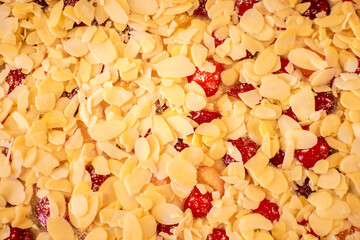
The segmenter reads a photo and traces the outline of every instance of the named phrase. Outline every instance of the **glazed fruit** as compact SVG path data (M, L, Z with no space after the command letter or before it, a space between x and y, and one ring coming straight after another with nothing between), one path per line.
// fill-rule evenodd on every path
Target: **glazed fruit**
M184 203L184 210L185 210L189 208L195 218L205 217L208 214L212 207L212 197L211 193L208 192L204 194L201 193L197 187L195 187L191 192L189 196L186 199Z
M302 15L310 18L311 19L315 19L319 13L326 15L329 15L330 13L330 6L328 0L304 0L300 3L305 3L310 2L310 6Z
M179 225L178 224L172 225L167 225L159 223L158 222L157 229L157 233L163 232L169 234L169 235L173 235L173 233L172 232L175 227Z
M80 0L63 0L64 2L64 6L75 6L75 4Z
M282 114L285 115L286 115L293 119L297 122L299 122L298 118L297 117L293 111L291 107L287 109L282 111Z
M194 10L193 15L197 17L207 17L208 15L206 8L205 8L207 0L199 0L199 6L198 8Z
M86 171L90 174L92 185L92 189L94 192L98 191L101 186L109 177L109 175L99 175L95 173L95 169L91 166L87 166L86 169Z
M65 91L62 96L65 97L70 98L68 99L72 99L77 93L79 89L78 88L74 88L71 92L67 92Z
M180 152L184 150L184 149L189 147L189 145L185 143L184 143L182 139L178 139L178 141L174 146L175 149Z
M47 197L43 197L45 198L40 199L37 204L36 207L35 212L36 210L36 216L39 223L43 228L46 228L47 223L46 225L47 220L50 216L50 205L49 200ZM70 221L68 213L68 210L66 209L65 215L64 217L68 222ZM68 200L66 200L66 205L68 204Z
M308 198L311 193L313 192L309 184L309 180L311 179L307 178L304 181L303 185L300 185L296 184L296 188L297 186L296 192L300 195L306 197L304 198Z
M319 237L313 230L309 225L307 220L303 219L305 220L303 220L300 222L298 223L303 226L307 229L307 234L309 234L313 235L313 236L318 238Z
M244 164L251 158L255 155L257 151L257 147L256 143L249 138L245 137L243 137L236 140L230 140L229 142L238 149L242 156L242 160ZM226 154L223 159L225 164L228 165L233 162L235 162L237 161L228 154Z
M226 39L221 40L217 37L216 36L214 31L212 34L213 39L214 37L215 43L215 47L217 47L222 44L225 40Z
M270 164L277 167L281 164L283 163L285 154L284 153L283 151L279 150L275 155L274 157L269 160Z
M289 61L289 60L285 58L281 58L280 61L281 65L279 70L273 73L275 74L288 73L288 71L286 69L287 65L288 67Z
M224 67L213 59L209 59L206 61L208 61L214 65L215 65L215 70L214 72L210 72L202 71L198 68L197 67L195 73L187 78L189 83L190 82L194 81L197 83L203 88L207 97L213 96L218 90L220 82L221 82L221 74L224 69Z
M310 168L314 166L319 160L325 159L329 156L331 148L323 137L318 137L318 139L317 144L312 147L313 148L305 149L295 150L295 157L302 163L305 168Z
M254 7L252 6L257 2L254 0L237 0L235 4L235 8L237 12L239 17L240 17L248 10Z
M317 93L315 97L315 110L317 111L321 110L325 110L327 114L331 113L331 111L335 108L336 102L335 104L335 99L334 95L330 92L319 92L321 93Z
M229 90L227 90L227 94L230 96L234 97L239 98L239 96L238 94L247 92L255 89L255 87L251 84L245 83L241 83L239 82L233 87Z
M221 116L221 114L217 112L214 112L206 110L202 110L198 111L194 111L190 112L190 118L196 122L197 124L208 123L215 119L220 118Z
M26 75L22 73L20 69L16 69L18 70L10 70L8 74L5 79L9 86L8 94L10 94L15 88L21 84L22 84L22 80L26 77Z
M279 212L279 208L277 204L275 203L273 203L266 199L265 199L261 201L257 209L253 210L253 213L258 213L260 214L272 222L277 221L279 220L280 216Z
M162 106L159 100L158 99L155 103L156 110L156 114L159 115L160 115L168 108L166 104L164 103Z
M10 235L9 237L4 239L5 240L33 240L35 239L31 231L27 229L23 229L10 227Z
M226 231L223 229L215 228L217 229L213 229L212 233L207 236L206 240L229 240L229 238L226 234Z

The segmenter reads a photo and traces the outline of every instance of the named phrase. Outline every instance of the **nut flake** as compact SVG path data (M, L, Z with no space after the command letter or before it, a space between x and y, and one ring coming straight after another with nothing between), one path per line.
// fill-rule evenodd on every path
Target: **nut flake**
M94 140L104 142L102 141L107 141L112 139L118 136L125 130L126 126L126 124L121 121L117 120L110 120L108 121L103 121L96 123L93 127L89 129L89 134Z
M290 87L286 82L279 78L275 75L269 75L262 78L262 83L260 87L260 94L265 97L279 100L283 100L287 99L290 95Z
M157 204L152 210L152 213L155 219L156 220L162 224L171 225L179 223L180 221L183 217L183 212L176 205L168 203Z
M171 78L183 78L191 75L195 73L195 68L188 58L181 55L176 55L178 56L171 57L164 60L156 64L155 68L157 71L160 77Z
M289 53L289 60L295 65L301 68L314 71L318 70L318 68L313 64L315 60L321 61L321 58L314 52L310 50L303 48L298 48L291 50Z

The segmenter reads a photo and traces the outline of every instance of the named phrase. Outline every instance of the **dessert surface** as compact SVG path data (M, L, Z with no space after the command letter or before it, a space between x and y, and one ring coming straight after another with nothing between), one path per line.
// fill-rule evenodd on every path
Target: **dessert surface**
M134 240L311 240L315 239L338 240L360 240L360 0L67 0L0 0L0 240L111 240L115 239Z

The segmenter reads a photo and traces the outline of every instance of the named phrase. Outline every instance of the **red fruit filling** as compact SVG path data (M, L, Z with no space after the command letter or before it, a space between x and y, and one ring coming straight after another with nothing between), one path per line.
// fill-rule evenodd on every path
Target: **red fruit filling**
M217 91L219 87L219 85L221 81L221 73L224 69L224 67L219 63L212 59L207 60L215 65L215 72L210 72L202 71L197 68L194 74L188 77L188 82L190 82L194 81L200 85L204 90L206 94L207 97L213 96Z
M244 164L256 154L257 150L257 146L255 142L254 142L250 139L246 137L242 137L236 140L230 140L229 142L238 149L242 156L242 160ZM226 154L223 159L224 163L227 165L228 165L233 162L235 162L237 161L228 154Z
M94 192L98 191L101 186L109 177L109 175L99 175L95 173L95 169L91 166L87 166L86 169L86 171L90 174L92 185L92 189Z
M62 96L65 97L70 98L68 99L72 99L77 93L79 89L78 88L74 88L71 92L67 92L65 91Z
M309 168L313 167L316 163L316 162L320 160L325 159L329 156L331 148L323 137L318 137L318 140L316 145L311 148L307 149L305 149L295 150L295 157L302 163L305 168Z
M286 69L285 69L288 65L289 64L289 60L284 58L281 58L280 61L281 65L279 70L273 73L275 74L288 73Z
M226 231L224 229L220 229L216 228L217 229L213 229L213 232L207 236L206 240L229 240L229 238L226 234Z
M250 91L255 89L255 88L252 84L244 83L237 83L234 87L229 90L227 90L227 94L234 97L239 98L238 94Z
M279 150L275 155L274 157L269 160L270 164L277 167L281 164L283 163L285 154L284 153L283 151Z
M193 15L197 17L207 17L208 15L206 8L205 8L207 0L199 0L199 6L195 11L194 9Z
M184 203L184 210L185 210L189 208L191 211L193 215L193 217L198 218L207 216L212 207L212 197L211 193L208 192L204 194L201 193L197 187L195 187L191 192L189 196L186 199Z
M282 114L285 115L286 115L298 122L299 122L298 118L297 117L293 111L291 107L287 109L282 111Z
M40 5L45 8L49 6L46 2L45 0L34 0L34 2Z
M252 6L258 1L252 0L237 0L235 4L235 8L237 12L239 17L240 17L248 10L254 7Z
M311 193L313 192L309 184L309 180L311 179L307 178L306 178L303 184L304 185L300 185L296 184L297 190L296 188L296 192L300 195L305 196L303 197L308 198Z
M194 111L190 112L190 118L200 125L200 124L204 123L208 123L215 119L220 118L221 116L221 114L217 112L214 112L205 110L201 110L199 111Z
M68 6L73 6L74 8L75 4L80 0L63 0L64 2L64 7L70 5Z
M34 240L34 236L31 232L31 231L27 229L23 229L10 227L10 236L4 240Z
M183 151L184 149L189 147L189 145L185 143L184 143L182 139L178 139L178 141L174 146L175 149L179 152Z
M279 210L279 208L277 204L273 203L266 199L264 199L264 200L260 202L259 206L257 209L253 210L253 213L258 213L260 214L272 222L273 222L276 220L278 221L280 217Z
M302 15L310 18L311 19L315 19L318 13L323 13L327 15L331 14L330 13L330 6L328 1L326 0L304 0L300 3L303 3L310 2L310 6Z
M315 97L315 110L317 111L321 110L325 110L328 115L333 109L334 109L336 104L334 95L330 92L319 92Z
M10 70L8 74L5 79L9 86L8 94L9 94L18 86L22 83L22 81L26 76L26 75L22 73L20 69L16 69L18 70Z
M166 233L170 235L173 235L172 231L177 225L178 227L178 224L172 225L167 225L159 223L157 226L157 231L158 233L162 232Z
M215 43L215 47L217 47L222 44L225 40L226 39L221 40L215 36L215 32L213 32L212 35L213 39L214 37Z
M50 205L49 200L47 197L43 197L45 198L40 199L37 204L35 210L37 219L39 223L42 227L46 228L46 224L47 220L50 216ZM66 210L64 218L69 222L70 222L69 216L68 214L68 210ZM66 200L66 205L68 204L68 200Z
M307 231L307 233L312 235L318 238L319 237L313 230L308 224L308 221L304 219L304 221L303 219L300 223L299 221L299 224L306 227L307 229L307 226L308 226L309 230L308 228Z
M169 108L167 106L166 104L161 105L160 101L158 99L155 103L156 110L156 114L159 115L160 115Z

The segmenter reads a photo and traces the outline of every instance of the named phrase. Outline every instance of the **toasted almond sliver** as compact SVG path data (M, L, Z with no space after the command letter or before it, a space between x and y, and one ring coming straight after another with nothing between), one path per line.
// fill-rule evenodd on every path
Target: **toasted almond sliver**
M315 212L313 212L310 216L309 218L309 222L310 226L318 236L324 236L328 234L331 230L333 226L333 221L328 219L322 218Z
M262 82L263 82L260 87L260 94L265 97L279 100L283 100L287 99L290 95L290 86L284 81L275 75L269 75L267 76L262 78Z
M263 28L265 24L264 18L262 14L257 10L253 8L248 10L247 10L240 19L240 24L242 28L246 31L250 33L259 33Z
M300 121L307 120L311 114L315 112L315 102L314 93L309 89L304 88L299 91L295 93L290 96L290 105L293 111L299 119Z
M269 47L260 53L258 57L256 59L254 65L254 71L255 73L260 75L264 75L270 72L274 67L278 58L277 54L275 53L273 48Z
M99 44L91 42L88 43L88 46L90 50L96 59L100 62L104 64L108 64L116 60L117 56L117 52L115 47L111 41L111 40L108 39L103 42L104 43ZM109 0L112 1L116 1L114 0Z
M55 240L70 240L75 239L74 231L73 230L71 226L64 218L60 217L51 217L47 219L47 229L51 237Z
M275 52L280 55L284 55L288 53L293 47L295 45L296 35L296 31L293 29L286 29L284 32L279 35L275 43Z
M355 110L360 111L360 97L357 96L351 92L345 91L344 90L341 94L340 101L343 106L351 110Z
M106 240L107 238L107 233L103 228L99 227L92 229L86 236L85 240Z
M3 178L0 183L0 194L5 197L6 201L12 205L19 205L24 202L25 198L25 191L24 187L21 183L21 182L15 179Z
M80 217L84 216L88 210L88 201L85 196L84 196L80 194L75 194L77 195L73 195L70 202L71 202L70 207L71 205L71 209L70 210L75 216Z
M179 78L187 77L188 76L192 75L195 71L196 70L194 66L187 57L185 57L181 55L176 55L178 56L171 57L164 60L158 63L155 67L160 77Z
M179 116L173 116L168 118L167 117L167 121L172 128L177 132L178 132L187 136L188 135L192 134L194 131L193 127L192 126L188 121L183 118Z
M138 220L135 215L131 212L129 212L125 215L124 220L124 224L123 229L124 227L123 234L123 239L126 240L133 240L142 239L142 232L140 224Z
M163 224L170 225L179 223L182 218L183 218L183 213L180 208L173 204L169 203L164 203L156 205L152 210L152 213L156 221L157 221Z
M99 141L107 141L112 139L118 136L125 130L126 126L127 125L123 122L118 120L110 120L106 121L103 121L96 124L91 128L89 128L89 134L94 140Z
M128 2L129 4L130 10L135 13L142 15L152 15L156 13L158 9L158 2L155 0L149 0L145 1L139 0L133 0Z
M323 191L322 192L318 192L314 193L309 196L308 201L318 209L323 210L330 207L333 203L333 199L330 193Z
M105 0L104 3L104 8L107 13L114 22L127 25L129 18L127 14L124 10L122 6L115 0Z
M319 69L315 66L314 65L312 61L318 60L322 60L316 53L310 50L303 48L298 48L291 50L288 57L289 57L289 60L295 65L301 68L314 71L318 70Z
M197 179L197 172L195 167L188 161L184 160L181 158L175 158L168 162L167 166L166 171L171 180L183 187L188 187L190 188L194 186L197 182L196 177Z
M273 227L272 223L268 219L257 213L253 213L245 216L240 219L239 225L240 229L249 230L261 229L266 230L271 230Z
M290 130L285 133L285 137L293 139L295 144L295 149L307 149L313 147L317 142L317 137L312 132L304 130Z

